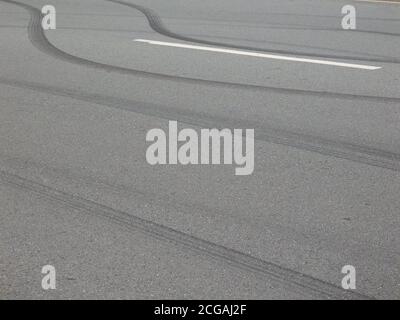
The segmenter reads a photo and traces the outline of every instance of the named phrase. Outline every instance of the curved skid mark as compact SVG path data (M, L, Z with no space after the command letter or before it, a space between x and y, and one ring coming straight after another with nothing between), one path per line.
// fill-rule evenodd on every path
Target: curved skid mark
M286 50L282 50L259 48L247 46L237 45L230 43L224 43L191 37L179 34L169 30L163 23L161 18L152 10L142 6L118 0L104 0L106 1L130 7L139 11L145 15L151 28L156 32L162 35L172 38L184 41L205 44L215 46L238 49L271 53L279 54L298 55L309 57L329 58L333 59L354 60L373 62L390 63L396 64L400 62L400 60L395 58L388 59L368 58L364 57L335 55L323 54L315 54L310 52Z
M297 148L303 150L319 153L323 155L349 160L396 171L400 171L400 154L390 152L365 146L356 145L349 143L329 140L321 138L273 128L266 128L254 123L217 117L171 108L165 110L169 112L162 111L160 107L140 107L137 102L107 96L93 95L71 91L55 87L45 86L23 81L11 80L0 78L2 83L58 95L65 95L80 100L90 101L107 106L141 113L166 119L171 119L198 126L217 127L251 127L256 129L256 139ZM243 84L201 79L175 76L120 67L97 62L74 56L59 49L50 43L46 37L41 26L41 12L36 8L29 5L11 0L0 0L9 3L25 8L31 14L31 20L28 27L28 32L31 43L39 50L46 54L73 64L81 65L110 72L177 82L198 84L210 86L257 91L263 91L294 95L321 97L332 99L355 100L390 103L400 104L400 98L390 97L384 97L304 90Z

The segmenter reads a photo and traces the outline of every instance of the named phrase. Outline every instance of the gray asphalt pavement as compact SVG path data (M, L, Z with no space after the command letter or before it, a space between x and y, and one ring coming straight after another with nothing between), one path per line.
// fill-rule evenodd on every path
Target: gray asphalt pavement
M50 3L46 0L0 0L0 299L400 299L400 3L323 0L168 0L51 0L57 11L57 29L44 31L41 26L41 8ZM252 176L234 176L234 165L150 165L146 160L146 133L155 127L168 131L168 120L178 121L179 128L255 128L255 167ZM143 43L134 39L234 50L303 59L381 67L375 70L249 56ZM341 8L348 3L357 8L357 30L343 30ZM57 269L57 289L43 291L41 267L50 264ZM342 290L342 266L353 265L357 270L356 290Z

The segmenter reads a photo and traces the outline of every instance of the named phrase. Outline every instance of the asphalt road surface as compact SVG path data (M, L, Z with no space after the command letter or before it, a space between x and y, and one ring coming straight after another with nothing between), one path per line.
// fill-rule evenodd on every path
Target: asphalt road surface
M400 299L400 3L315 0L278 1L250 0L43 0L0 0L0 299L338 299ZM179 128L255 128L255 165L253 175L235 176L234 165L150 165L146 160L146 133L155 127L168 131L168 120L178 121ZM357 30L342 30L342 7L348 3L357 8ZM55 6L57 29L44 31L41 26L41 8L49 3ZM56 270L56 290L42 290L42 266L53 265ZM356 289L342 290L342 269L346 264L356 267Z

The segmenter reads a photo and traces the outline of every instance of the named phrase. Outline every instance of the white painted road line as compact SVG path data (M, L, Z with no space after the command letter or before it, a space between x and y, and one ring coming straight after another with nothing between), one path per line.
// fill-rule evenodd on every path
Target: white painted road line
M155 45L172 47L190 49L223 53L226 53L254 57L271 59L291 61L307 63L326 65L359 69L370 70L375 70L383 68L381 67L366 65L354 64L331 61L292 57L272 54L267 54L255 52L238 50L234 50L214 47L191 45L186 44L157 41L141 39L134 39L135 42L141 42L150 44Z

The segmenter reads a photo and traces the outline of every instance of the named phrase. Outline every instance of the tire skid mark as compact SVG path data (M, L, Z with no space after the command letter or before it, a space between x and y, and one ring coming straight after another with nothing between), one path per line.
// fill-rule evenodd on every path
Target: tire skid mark
M288 88L266 86L260 85L229 82L171 75L146 71L121 67L98 62L75 56L59 49L49 42L41 26L41 20L42 14L38 9L29 5L12 0L0 0L1 2L11 3L24 8L30 13L31 19L28 28L28 35L31 42L38 50L57 59L66 61L75 64L111 72L136 76L170 81L184 83L199 84L208 86L257 91L264 91L292 95L311 96L335 99L350 100L358 100L375 102L394 103L400 103L400 97L387 97L330 92L328 91L317 91Z
M400 171L400 154L369 147L357 145L345 142L340 142L273 128L266 128L254 123L223 118L170 107L166 109L153 105L125 99L96 94L91 94L50 86L40 85L30 82L4 79L0 77L0 82L4 84L64 96L95 103L109 107L122 109L171 120L175 120L192 125L221 128L229 126L234 128L241 127L251 127L256 129L256 139L318 153L324 155L366 164L396 171ZM12 0L0 0L0 1L17 5L27 10L32 15L28 28L29 39L36 48L46 54L65 61L75 64L111 72L178 82L200 84L216 87L265 91L283 94L320 97L331 99L353 100L373 102L400 104L400 98L392 97L384 97L328 92L293 89L246 84L232 83L219 81L182 77L131 69L101 63L74 56L59 49L48 41L41 26L41 12L36 8L29 5Z
M325 139L309 135L304 135L280 129L266 127L254 122L225 118L220 116L210 115L194 111L189 111L177 108L159 106L159 105L95 93L89 93L70 89L47 85L26 81L7 79L0 76L0 84L22 89L25 89L47 94L64 97L126 111L133 112L161 119L169 120L173 120L200 128L217 128L221 129L226 128L254 128L256 140L287 146L302 150L318 153L323 155L365 164L400 172L400 154L385 151L365 146Z
M168 80L232 88L268 91L285 94L319 97L348 100L358 100L400 104L400 98L390 97L382 97L363 95L303 90L230 83L219 81L180 77L125 68L96 62L71 55L57 48L48 41L41 26L41 11L29 5L11 0L0 0L1 1L14 4L24 8L31 14L31 20L28 27L29 38L34 46L41 51L54 57L68 62L111 72ZM302 135L292 132L270 128L263 128L249 122L247 126L256 128L256 139L289 146L326 155L358 162L393 170L400 171L400 154L385 151L365 146L360 146L348 143L329 140L307 135ZM70 91L56 87L44 86L22 81L17 81L0 78L2 83L60 95L66 95L77 99L94 102L112 107L118 106L128 111L133 111L168 119L174 119L197 126L202 125L221 127L221 122L215 122L216 118L226 124L239 125L244 126L244 121L237 122L222 118L212 117L201 114L170 108L169 111L175 111L171 114L151 108L135 106L132 110L132 101L118 98L98 95L83 94L76 91ZM102 100L110 102L105 104ZM139 103L134 101L134 106Z
M340 288L329 283L307 275L252 256L230 248L210 242L157 223L130 214L87 199L52 188L43 184L26 179L17 175L0 170L0 181L6 184L35 194L46 199L60 203L68 207L82 211L92 215L100 216L117 224L129 229L141 232L161 241L165 241L222 262L226 263L239 269L257 274L278 282L295 290L305 291L317 298L355 300L368 300L374 298L352 291L347 291Z
M310 52L287 50L282 50L259 48L234 44L230 43L225 43L208 40L182 35L169 30L163 23L161 18L152 10L143 6L119 0L105 0L105 1L126 6L140 11L147 19L151 28L156 32L164 36L184 41L197 43L221 47L263 52L279 54L297 55L311 57L328 58L332 59L355 60L372 62L391 63L396 64L400 63L400 60L396 58L389 58L383 59L352 56L321 54L323 53L317 54Z
M116 223L147 234L155 238L173 243L204 255L227 263L238 268L262 275L269 278L311 293L317 297L323 297L331 299L370 299L370 297L351 291L346 291L329 283L278 265L214 243L210 242L130 214L126 212L120 211L81 197L63 192L47 186L4 171L0 169L0 178L2 182L33 193L48 199L91 214L99 215ZM40 11L28 5L9 0L0 1L16 4L28 10L32 17L29 29L29 36L33 44L39 49L47 54L52 53L59 59L61 55L66 60L110 71L120 71L124 73L157 76L170 79L175 77L170 76L126 69L103 64L72 56L56 48L48 42L40 26ZM32 83L22 82L24 86L50 93L68 96L87 101L94 100L88 94L78 97L75 91L61 91L57 92L55 87L44 88L37 84L35 88ZM104 96L96 95L97 99L102 100ZM194 117L189 113L189 121ZM12 81L8 81L8 85L12 85ZM1 80L6 84L7 80ZM42 32L37 33L38 29ZM125 104L127 101L122 99ZM202 81L197 79L193 81Z

